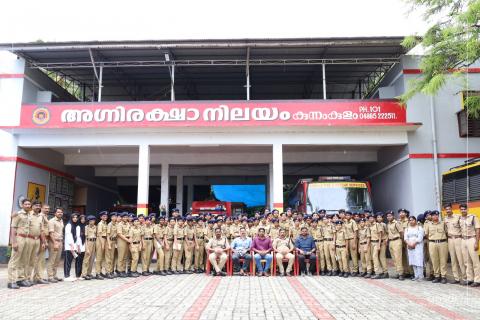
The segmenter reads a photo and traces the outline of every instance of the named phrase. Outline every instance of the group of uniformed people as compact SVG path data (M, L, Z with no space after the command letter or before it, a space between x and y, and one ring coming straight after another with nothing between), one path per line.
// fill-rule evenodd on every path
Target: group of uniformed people
M224 269L228 258L228 251L232 249L236 266L243 275L247 264L239 265L238 252L254 254L259 275L267 275L268 267L259 264L261 259L268 260L272 252L276 253L277 263L281 275L291 275L295 253L301 260L299 273L312 274L318 262L319 275L358 276L375 279L388 278L387 247L393 260L396 272L395 278L402 280L413 275L407 259L408 246L403 234L409 223L409 212L405 209L399 209L396 216L393 211L355 214L344 210L329 215L324 209L308 216L288 209L283 213L266 209L264 213L256 212L252 219L245 216L230 217L214 214L191 215L181 216L179 210L174 210L170 218L152 214L148 216L103 211L96 216L88 216L84 234L84 254L81 278L86 280L145 275L164 275L184 273L203 273L208 264L212 266L213 273L220 276L225 275ZM42 283L61 281L55 274L62 248L63 211L57 208L54 219L46 220L50 207L24 200L22 210L12 216L12 254L8 269L9 280L8 287L30 286L31 282ZM480 265L477 252L480 235L480 221L473 215L468 214L467 206L461 205L461 215L454 215L449 205L445 207L447 216L440 220L438 211L427 211L418 219L424 226L426 247L425 262L427 279L437 282L446 283L448 254L452 260L453 283L467 284L473 286L480 286ZM48 247L49 253L48 279L42 280L45 251ZM157 260L151 273L152 258ZM95 263L95 277L91 274ZM77 251L77 246L72 244L72 250ZM140 261L142 266L140 274L138 265ZM288 264L285 272L283 261Z

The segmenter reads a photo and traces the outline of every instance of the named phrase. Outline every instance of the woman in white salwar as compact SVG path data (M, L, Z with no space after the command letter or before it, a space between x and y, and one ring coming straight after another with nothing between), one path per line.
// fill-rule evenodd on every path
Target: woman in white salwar
M422 227L417 224L417 219L413 216L409 216L409 225L404 233L404 240L406 243L408 250L408 259L409 265L413 267L414 273L414 278L411 280L420 280L424 277L423 273L424 265L424 231Z

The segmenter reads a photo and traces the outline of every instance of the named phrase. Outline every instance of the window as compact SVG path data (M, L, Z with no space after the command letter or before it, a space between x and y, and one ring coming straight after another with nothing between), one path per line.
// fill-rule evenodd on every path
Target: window
M466 96L480 96L480 91L466 91L461 93L462 101L462 110L457 113L457 117L459 130L459 137L480 137L480 119L474 119L467 114L464 103Z

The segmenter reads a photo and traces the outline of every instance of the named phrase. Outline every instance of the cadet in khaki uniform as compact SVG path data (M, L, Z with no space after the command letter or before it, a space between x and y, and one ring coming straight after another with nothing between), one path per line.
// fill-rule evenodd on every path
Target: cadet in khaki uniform
M348 243L346 237L346 231L342 220L338 220L335 224L335 231L334 235L335 251L336 257L338 258L339 268L340 271L339 276L348 277L349 273L348 260L347 252L348 254Z
M97 225L96 243L95 256L95 264L96 280L104 280L105 275L108 271L107 270L107 265L105 257L107 248L107 230L108 226L107 222L108 216L108 212L102 211L99 215L101 220ZM105 274L101 272L103 265L105 270Z
M183 253L184 249L185 229L183 218L179 218L173 232L173 247L172 245L173 252L171 264L171 269L174 274L177 274L183 272L183 267L181 263Z
M46 245L45 240L43 226L43 217L41 214L41 203L38 201L33 201L32 210L29 215L30 216L29 231L27 239L28 246L26 251L25 249L26 260L25 273L27 280L31 280L32 284L34 281L32 274L35 268L35 263L37 259L37 255L40 248L45 249ZM44 284L49 283L42 280L37 282Z
M156 270L153 274L162 275L162 276L166 275L165 270L165 256L163 248L165 247L166 241L165 237L166 233L166 228L164 218L161 218L158 224L154 224L154 246L156 251L157 259L157 263Z
M382 269L380 260L381 244L382 239L384 230L382 226L376 222L376 219L374 215L371 215L369 218L370 228L369 226L371 238L370 242L372 247L370 248L372 256L373 263L375 274L371 279L381 279L383 271Z
M46 262L45 255L48 244L49 233L48 228L48 215L50 211L50 206L46 204L43 204L40 214L42 218L42 225L43 235L45 240L44 242L44 246L40 246L37 254L35 260L35 269L34 280L35 284L44 284L48 283L48 276L46 268Z
M460 215L454 215L452 209L451 205L447 204L444 208L446 212L446 215L444 220L447 226L448 244L453 276L454 280L450 283L455 284L462 284L466 281L466 277L465 266L462 253L462 238L460 224Z
M152 224L150 215L145 218L145 224L143 227L143 246L141 251L142 267L142 275L146 276L151 275L150 271L150 267L152 255L154 247L153 241L155 241L154 236L154 227Z
M448 254L447 233L447 227L444 221L439 221L439 212L436 210L431 212L432 218L432 223L425 225L425 238L428 240L430 259L432 262L434 277L436 278L431 282L436 283L442 282L440 283L446 284Z
M433 267L432 262L430 258L428 242L424 240L424 249L425 269L425 276L424 280L429 281L430 281L434 280L433 273L432 275ZM424 212L424 219L422 227L425 229L427 225L431 223L431 212L432 211L428 210Z
M286 230L280 229L279 237L274 240L272 246L275 253L276 262L279 269L280 276L291 276L291 273L294 261L295 255L291 252L294 250L294 246L292 240L286 237ZM284 258L288 259L288 263L287 265L286 272L283 263Z
M324 239L322 231L322 228L318 225L318 221L317 219L313 219L312 223L312 227L311 234L315 242L316 246L316 250L318 259L319 259L319 264L320 274L323 275L325 274L325 264L324 243Z
M271 221L273 225L270 226L268 236L273 240L279 237L279 233L281 228L278 219L275 218L271 220Z
M7 287L11 289L19 289L19 287L29 287L33 285L29 281L25 279L25 259L21 259L26 257L24 253L27 243L26 239L29 232L29 214L32 206L31 201L27 199L22 199L22 209L16 213L12 215L11 224L11 233L10 237L12 242L12 251L8 266L8 283Z
M107 226L107 242L105 252L106 268L107 274L107 278L112 279L116 276L114 275L115 257L115 253L117 238L117 213L113 211L110 215L111 220Z
M359 241L358 246L359 244L359 248L361 267L362 271L361 276L366 278L370 278L372 273L371 251L370 248L370 231L366 224L367 219L363 218L360 220L358 232Z
M358 249L357 245L358 241L358 227L356 222L352 219L352 213L348 211L345 214L344 226L346 233L346 239L348 243L347 261L349 256L352 261L352 268L349 270L354 277L358 274Z
M64 224L62 219L63 215L63 209L57 208L55 212L55 217L49 220L49 243L48 247L49 253L49 257L48 266L47 266L49 282L55 283L63 280L57 277L57 270L60 259L63 246L63 234Z
M117 243L118 257L117 270L119 274L119 277L127 277L126 270L126 261L128 256L130 240L129 237L130 225L128 221L129 219L127 214L124 211L120 216L122 221L117 223Z
M210 263L213 267L213 274L219 276L226 276L225 272L222 271L227 261L227 253L230 247L226 238L222 236L221 229L217 227L214 231L215 233L214 238L210 239L206 247L208 254L208 258ZM220 260L217 263L217 257Z
M203 219L199 219L195 228L195 240L196 244L195 249L195 255L194 268L197 273L204 273L205 249L205 245L206 229L205 224Z
M322 231L324 241L323 242L323 246L326 265L327 271L327 276L337 275L337 264L335 255L334 234L335 230L331 218L325 216L324 223L322 227Z
M402 241L402 263L405 277L409 277L413 275L413 268L409 265L408 260L408 251L407 246L405 241ZM407 209L402 208L397 210L399 218L398 221L402 229L402 234L404 231L408 226L409 225L408 220L409 213Z
M166 273L171 275L174 270L171 266L171 262L173 254L173 253L174 232L176 227L176 223L175 219L171 218L170 217L169 223L166 228L165 234L166 238L166 242L164 250L165 258L165 268L168 268L167 269Z
M140 222L137 217L133 217L133 225L129 231L129 236L130 242L129 247L131 255L131 277L139 277L140 275L138 272L138 264L140 253L143 247L143 230L141 226Z
M480 237L480 221L474 214L468 214L467 206L463 204L460 207L461 214L460 221L460 225L462 233L462 253L466 269L467 281L467 285L474 287L480 286L480 263L477 250L479 245Z
M394 219L394 213L390 210L387 214L387 222L388 220L387 228L388 242L390 254L394 263L397 272L397 276L399 280L404 280L404 273L402 257L403 230L399 222Z
M95 223L96 219L94 215L88 215L87 218L88 223L85 227L85 253L82 268L82 272L81 277L85 279L85 280L89 280L93 279L92 274L93 265L93 261L95 256L97 236L97 231Z
M381 240L380 250L379 257L380 262L383 272L383 277L385 278L389 278L387 260L386 254L388 239L388 232L386 223L384 223L384 215L382 214L377 214L376 217L378 226L383 229Z
M192 269L193 256L195 248L195 228L193 224L193 222L194 222L192 217L188 217L186 219L187 221L187 225L184 230L185 237L184 242L184 252L185 258L184 269L185 273L189 274L193 273L191 269Z

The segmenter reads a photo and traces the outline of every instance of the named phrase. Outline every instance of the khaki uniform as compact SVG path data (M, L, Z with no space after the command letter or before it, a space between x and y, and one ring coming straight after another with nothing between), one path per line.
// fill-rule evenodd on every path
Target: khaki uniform
M143 228L143 240L144 245L141 251L142 267L142 271L145 272L149 272L154 245L154 225L149 224L151 225L145 225Z
M95 256L97 236L96 227L95 225L92 226L88 224L85 228L85 253L82 268L82 272L81 276L83 277L87 276L91 276L93 265L93 260Z
M46 245L43 249L41 245L39 247L38 254L36 255L35 262L35 268L34 280L48 279L48 275L46 272L46 260L45 255L47 247ZM48 218L46 214L41 213L42 219L42 228L45 239L47 244L48 244L48 239L49 235L48 228Z
M456 281L466 280L466 273L465 266L462 253L462 232L460 226L460 215L452 214L449 218L448 214L444 219L447 226L448 244L453 276Z
M195 252L194 265L195 270L204 269L205 253L205 242L206 234L207 232L206 227L202 227L197 225L196 227L195 225L195 235L198 246L198 247L195 248Z
M29 213L30 221L29 232L29 236L27 239L28 246L24 253L25 253L25 259L26 263L25 268L25 277L29 280L33 280L33 272L35 268L35 262L37 258L38 252L40 248L40 236L43 232L43 217L40 213L36 214L32 211Z
M357 243L358 243L357 235L358 227L356 222L351 218L349 222L345 220L343 226L346 232L346 239L348 243L347 261L349 255L352 262L352 267L349 271L353 273L358 273L358 247Z
M115 253L117 238L117 228L118 222L112 223L114 222L110 222L107 226L107 245L105 251L105 255L106 267L107 273L113 273L115 264ZM110 246L107 246L109 242Z
M324 271L325 269L325 264L324 243L324 239L321 226L317 226L317 228L312 228L311 234L314 240L315 240L317 256L319 260L319 265L320 271Z
M226 252L223 252L218 256L219 260L217 263L217 255L215 252L211 252L208 257L209 260L211 264L216 272L220 272L224 267L227 261L227 256ZM220 237L220 239L214 238L210 239L207 245L207 250L213 250L218 247L222 248L223 249L228 249L229 247L227 239L224 237Z
M290 273L292 269L295 257L293 253L290 252L284 255L284 254L280 252L276 252L278 253L275 253L276 261L280 273L283 274L285 271L283 263L284 258L288 259L288 262L286 272ZM286 247L291 250L295 247L294 246L291 239L289 238L280 239L282 238L276 238L273 242L272 247L277 250L281 248Z
M103 266L106 274L107 272L107 265L105 255L106 257L107 243L107 231L108 227L107 222L101 220L97 225L97 233L96 237L97 239L96 243L95 260L95 271L97 275L103 273L102 268Z
M62 251L63 247L63 232L64 224L62 219L58 219L55 217L50 219L48 225L48 230L50 234L49 242L48 246L49 254L49 259L47 268L48 270L48 275L49 279L56 277L57 273L58 264L59 264ZM55 239L59 246L57 250L54 247L55 244L53 240Z
M425 273L427 278L431 277L432 275L433 267L432 262L430 258L429 250L428 241L424 241L424 253L425 269ZM426 220L423 226L422 226L424 229L424 231L427 227L431 222L432 221Z
M279 237L279 233L281 229L281 227L280 226L276 227L275 226L271 226L269 230L269 232L268 236L272 239L273 239L272 241L277 238Z
M168 245L168 250L166 247L164 248L165 260L165 268L173 271L176 269L171 268L171 263L173 255L173 247L174 231L176 227L172 227L169 225L165 228L166 240L166 241Z
M340 272L349 272L348 261L347 248L347 244L346 231L344 225L340 228L335 230L335 247L336 251L335 252L338 259L339 266Z
M359 240L359 247L361 267L363 273L367 272L365 273L371 274L372 272L372 267L371 250L369 240L370 242L370 229L366 226L362 228L359 228L358 232Z
M288 235L289 233L290 227L291 229L291 223L287 220L283 220L285 221L280 221L280 223L279 223L281 228L285 230L286 230L286 234Z
M324 240L323 245L324 243L324 253L327 271L337 271L337 265L335 251L335 245L333 241L334 235L334 228L332 223L329 223L322 226L322 232Z
M382 269L384 273L388 273L388 269L386 253L387 248L388 236L388 231L386 223L382 222L378 224L382 227L383 231L382 239L380 249L380 253L379 257Z
M409 265L408 260L408 249L406 244L405 241L402 241L402 261L403 269L405 274L413 274L413 267ZM408 226L408 218L406 218L398 221L400 224L402 232L404 232Z
M142 240L143 234L143 228L139 226L132 226L129 231L129 237L132 242L131 243L129 247L131 255L131 265L130 269L132 273L137 272L138 268L138 264L141 247Z
M165 271L165 261L164 244L164 240L166 232L166 228L167 227L158 224L154 225L154 246L156 251L157 259L157 265L156 270L157 272L161 272Z
M438 277L446 278L447 274L448 249L447 236L447 227L444 221L440 221L436 223L433 222L425 226L425 235L428 240L429 253L433 268L433 271L435 278L440 278Z
M184 268L185 271L191 271L192 267L193 258L195 247L195 243L194 239L195 233L195 227L193 226L188 226L188 224L185 228L184 250L185 259Z
M184 249L185 229L185 227L180 227L177 225L174 229L173 233L174 243L173 241L173 246L177 245L177 248L172 248L173 252L171 264L171 270L174 271L182 271L183 269L181 262L182 257Z
M293 242L294 240L295 242L296 237L297 239L301 232L301 226L298 227L294 226L290 228L290 236Z
M480 221L476 216L468 214L467 217L460 217L460 221L459 219L462 235L462 253L466 271L467 281L473 281L476 283L480 283L480 264L479 257L477 252L474 248L475 243L477 242L476 237L476 230L480 228Z
M126 268L128 256L129 248L129 243L120 237L119 235L122 235L128 239L129 239L129 235L131 226L128 222L123 222L117 223L117 243L118 257L118 261L117 270L122 273L126 272Z
M229 237L230 235L231 239L234 239L240 235L240 228L243 227L239 224L231 224L229 230Z
M26 256L24 253L24 251L28 250L27 236L29 232L29 225L30 221L28 213L22 209L12 218L11 227L16 230L16 242L19 247L15 250L12 249L12 253L8 265L8 279L9 283L25 280Z
M382 274L384 271L381 266L380 258L381 246L381 233L383 230L382 226L376 222L374 222L369 228L371 237L370 246L372 257L375 274L378 275Z
M403 240L400 232L404 232L399 222L393 220L387 224L387 229L389 244L389 251L395 265L396 270L398 274L403 276L404 273L402 257L403 245Z

